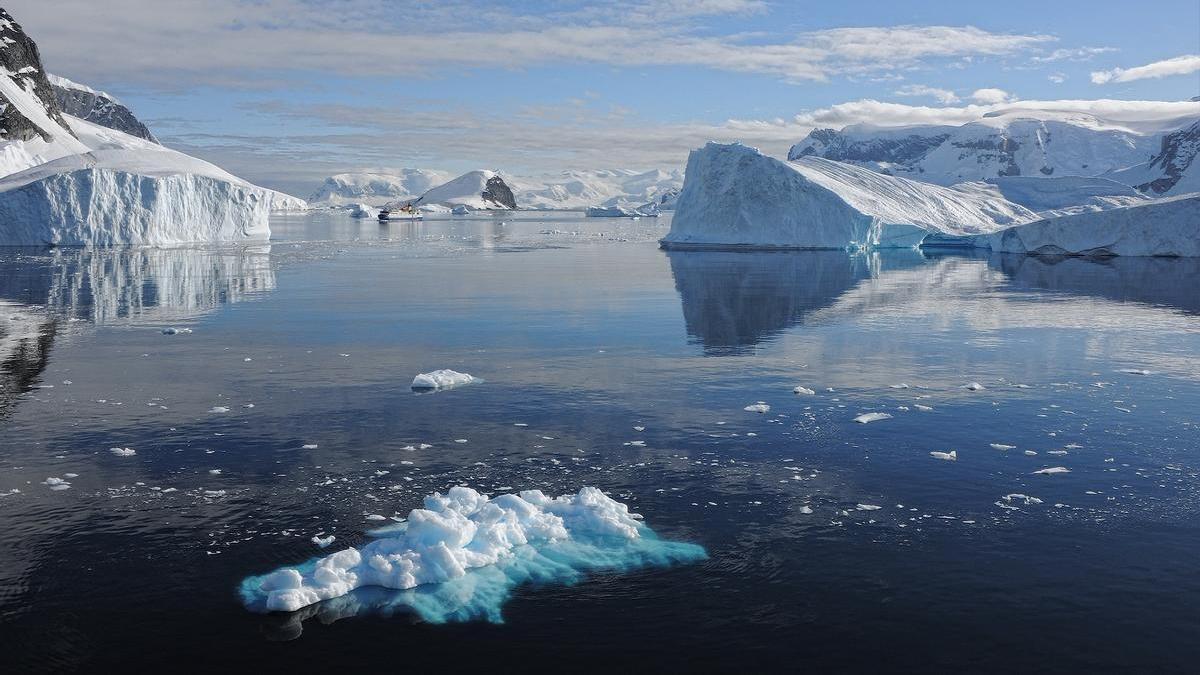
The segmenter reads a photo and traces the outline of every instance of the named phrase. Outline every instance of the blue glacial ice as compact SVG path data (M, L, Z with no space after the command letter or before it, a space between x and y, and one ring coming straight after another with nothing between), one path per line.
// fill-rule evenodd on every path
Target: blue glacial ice
M586 487L575 494L551 498L536 490L490 498L466 487L453 487L444 495L437 493L425 498L424 509L414 509L404 523L371 532L375 539L360 548L350 548L292 567L285 567L265 575L245 578L239 590L245 606L254 612L295 611L321 603L320 612L343 616L370 613L386 615L410 612L431 623L483 620L502 623L501 607L519 585L575 584L591 572L619 572L705 560L706 550L695 544L662 540L625 505L610 498L596 488Z

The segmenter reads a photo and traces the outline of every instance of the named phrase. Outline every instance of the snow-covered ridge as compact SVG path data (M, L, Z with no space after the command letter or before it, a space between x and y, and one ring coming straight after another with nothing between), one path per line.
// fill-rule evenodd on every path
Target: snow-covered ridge
M684 187L680 195L670 233L661 242L668 248L707 247L765 247L803 249L832 249L918 246L931 233L955 237L992 232L1013 224L1036 219L1034 212L999 197L994 192L969 185L947 188L880 174L852 165L809 157L793 162L782 162L743 145L711 143L690 154Z
M429 190L450 180L453 176L445 171L405 168L389 172L357 172L336 174L325 179L324 183L306 200L311 204L325 206L342 206L352 204L364 204L375 208L391 202L415 200Z
M1145 163L1111 174L1111 178L1136 186L1140 190L1156 196L1173 196L1200 191L1200 162L1196 159L1200 151L1200 119L1193 124L1166 135L1162 138L1159 153Z
M1078 109L1041 109L1021 107L992 112L977 120L958 126L942 125L887 127L862 124L849 126L841 130L816 129L789 150L789 160L811 155L855 164L882 172L943 185L1009 176L1097 176L1142 163L1159 150L1162 137L1200 118L1200 106L1190 102L1157 105L1139 114L1137 106L1124 105L1132 111L1121 111L1104 101L1089 102L1093 113Z
M48 79L51 85L59 109L65 114L124 132L137 137L157 143L158 141L150 130L135 116L133 112L112 95L52 74L48 74Z
M497 172L489 170L475 170L462 175L448 182L428 190L413 203L418 206L438 206L452 208L456 206L463 206L474 209L516 209L517 203L512 191Z
M622 503L613 500L594 487L583 487L578 493L551 498L536 490L489 497L466 487L453 487L444 495L436 493L424 499L424 508L412 510L404 523L375 532L378 538L360 548L348 548L301 566L284 568L264 576L247 578L239 589L247 608L262 611L294 611L321 601L342 597L358 588L371 587L404 590L429 585L446 585L446 598L435 587L411 607L433 622L474 617L471 608L489 618L499 621L499 609L513 586L532 579L572 582L585 571L597 569L619 570L703 559L706 553L698 546L661 541ZM401 595L394 602L405 604Z

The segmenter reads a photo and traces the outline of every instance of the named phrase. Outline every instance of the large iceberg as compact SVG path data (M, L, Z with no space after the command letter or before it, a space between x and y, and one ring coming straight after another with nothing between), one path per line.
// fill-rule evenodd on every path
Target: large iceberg
M741 144L711 143L691 153L670 233L661 241L666 248L722 248L851 249L916 247L929 236L961 237L994 232L1010 225L1036 219L1034 212L975 185L943 187L880 174L861 167L806 156L792 162L782 162Z
M694 561L707 557L702 547L659 539L627 506L606 496L597 488L587 486L575 494L551 498L536 490L490 497L461 486L425 497L423 509L414 509L403 523L371 533L378 537L361 548L349 548L296 566L245 579L239 589L246 607L256 611L292 611L375 587L397 591L385 601L392 606L407 606L432 623L481 618L500 622L500 609L514 587L523 583L575 583L586 571L630 569Z
M986 246L995 251L1049 255L1124 256L1200 256L1200 193L1161 199L1100 211L1089 211L1052 217L1006 229L1001 232L978 238L977 245Z
M64 114L43 68L36 46L4 9L0 11L0 245L168 245L204 241L262 240L269 237L268 215L272 208L303 208L303 201L246 182L205 161L165 148L158 143ZM102 113L96 119L118 126L116 117ZM74 92L96 97L73 83L68 83ZM59 91L67 87L66 81L56 80Z

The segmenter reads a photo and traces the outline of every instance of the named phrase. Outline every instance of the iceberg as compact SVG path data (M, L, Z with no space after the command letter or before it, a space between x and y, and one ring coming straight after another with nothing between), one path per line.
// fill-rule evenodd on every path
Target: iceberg
M244 605L253 612L294 611L326 601L355 604L365 596L367 607L406 608L433 623L482 619L501 623L500 609L515 587L528 583L576 583L587 571L625 570L690 562L707 558L702 546L662 540L622 503L613 500L594 487L584 487L574 494L551 498L536 490L490 497L460 485L425 498L424 507L411 511L406 521L371 532L375 539L360 548L348 548L303 564L244 579L239 589Z
M378 215L378 211L373 207L364 203L357 203L351 205L349 208L349 215L353 218L376 218Z
M1000 252L1077 256L1170 256L1189 257L1200 256L1200 193L1160 199L1102 211L1089 211L1052 217L1014 227L980 238L979 245Z
M418 390L447 389L483 381L467 373L462 373L448 369L441 369L432 372L419 374L414 377L411 388Z
M586 217L623 217L627 218L646 217L658 217L659 214L657 208L652 204L644 207L632 208L624 206L599 206L587 208L585 212Z
M164 147L158 143L63 113L33 42L5 11L0 12L0 123L0 245L138 245L161 246L204 241L266 240L270 234L268 219L271 208L299 208L304 202L248 183L207 162ZM113 102L108 96L68 83L76 93ZM102 114L97 119L120 127L115 118ZM54 80L61 91L68 84L65 80Z
M1032 211L970 184L949 188L883 175L860 167L808 156L788 163L767 156L745 145L710 143L689 155L684 186L680 195L670 233L661 242L665 248L736 248L837 249L907 248L919 246L930 234L954 238L994 232L1006 226L1037 219Z

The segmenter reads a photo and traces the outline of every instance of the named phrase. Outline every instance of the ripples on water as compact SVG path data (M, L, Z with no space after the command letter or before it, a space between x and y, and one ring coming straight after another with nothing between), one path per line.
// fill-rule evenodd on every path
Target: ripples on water
M654 243L667 223L520 216L380 226L328 216L283 217L270 246L130 251L0 250L0 631L18 669L95 669L125 663L312 669L333 653L348 666L455 661L500 670L530 663L585 667L967 669L1185 669L1197 656L1197 404L1200 399L1200 262L1189 260L1076 260L919 254L661 252ZM506 624L423 625L375 590L283 617L247 614L234 593L241 577L315 556L314 533L336 534L335 548L364 543L369 514L404 515L426 494L460 483L493 493L536 487L554 495L596 484L641 513L664 537L701 543L711 558L695 566L596 576L572 587L523 588L503 610ZM422 397L407 389L414 373L445 367L482 376L486 384ZM894 417L864 425L850 420L869 411ZM763 415L742 410L760 400L772 407ZM957 462L930 457L954 449ZM1071 473L1034 475L1056 465Z

